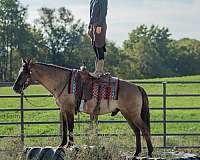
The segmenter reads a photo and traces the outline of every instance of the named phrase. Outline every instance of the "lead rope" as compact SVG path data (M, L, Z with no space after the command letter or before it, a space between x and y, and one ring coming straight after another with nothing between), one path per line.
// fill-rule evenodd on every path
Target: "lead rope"
M35 107L46 107L48 105L52 104L52 102L44 105L36 105L29 101L28 97L23 93L25 92L22 92L22 96L25 98L26 102ZM66 82L63 88L59 94L56 98L57 99L60 97L66 87L68 83ZM50 98L51 95L52 94L48 95ZM55 97L54 94L53 96ZM39 98L39 97L38 96L38 98Z
M38 105L34 104L30 101L29 100L27 96L23 93L23 97L25 98L26 102L35 107L45 107L51 104L52 104L52 102L44 105ZM52 95L47 95L50 96Z

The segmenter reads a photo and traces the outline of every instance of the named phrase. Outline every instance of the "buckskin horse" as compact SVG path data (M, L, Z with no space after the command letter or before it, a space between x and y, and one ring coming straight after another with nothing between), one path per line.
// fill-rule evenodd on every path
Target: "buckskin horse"
M60 108L61 113L62 117L62 141L59 147L63 147L68 143L67 147L73 146L74 141L73 135L74 123L74 117L76 109L75 96L71 94L70 95L68 91L72 70L70 69L50 64L39 63L35 63L30 60L26 60L22 59L22 66L20 69L18 77L13 87L14 91L18 93L22 94L24 89L26 89L32 82L37 81L43 86L52 94L55 99L56 103ZM112 112L118 110L123 115L134 132L136 136L136 150L134 155L137 156L141 153L141 132L144 137L146 141L148 150L148 156L152 157L153 148L151 140L150 131L150 117L148 99L147 95L144 89L141 87L131 83L123 80L119 80L118 100L110 100L110 101L102 99L99 104L100 108L98 113L95 113L95 115L100 115ZM97 99L91 99L86 102L82 112L89 114L94 114L95 107L97 103Z

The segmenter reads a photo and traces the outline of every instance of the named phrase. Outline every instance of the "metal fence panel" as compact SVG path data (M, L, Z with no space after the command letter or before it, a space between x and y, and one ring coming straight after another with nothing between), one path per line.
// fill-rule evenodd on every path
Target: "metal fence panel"
M169 110L200 110L200 107L171 107L173 106L167 107L167 97L200 97L200 94L189 94L191 93L183 94L167 94L167 84L200 84L200 81L171 81L167 82L157 81L150 81L152 82L146 81L139 81L127 80L130 82L140 84L162 84L162 94L150 94L147 96L152 97L162 97L162 107L158 107L150 108L150 110L159 110L163 111L163 119L159 121L151 121L151 123L162 123L163 125L163 133L161 134L152 134L152 136L162 136L163 138L163 146L160 146L160 148L173 148L173 146L167 146L167 137L172 136L200 136L200 133L167 133L167 123L200 123L200 120L167 120L167 116L166 111ZM11 98L19 98L20 100L20 108L18 109L8 109L0 108L0 112L16 112L16 111L20 112L20 122L0 122L0 125L20 125L20 134L19 136L9 135L0 135L0 138L10 137L11 138L15 138L19 137L21 140L22 144L24 143L24 139L26 138L47 137L57 137L62 135L30 135L25 135L24 129L24 125L29 124L29 125L50 124L60 124L60 122L58 121L46 122L25 122L24 120L24 116L25 112L38 111L55 111L60 109L58 108L24 108L24 96L22 95L18 96L14 95L0 95L0 99ZM107 124L110 123L127 123L127 121L125 120L98 120L97 123ZM38 98L53 97L50 95L28 95L25 97L30 98ZM0 87L12 86L14 82L0 82ZM100 136L112 136L127 135L122 133L117 134L115 133L111 133L109 134L97 134ZM200 146L176 146L176 148L200 148ZM86 121L80 120L74 122L80 124L86 124L92 122L88 120ZM75 136L82 136L87 134L75 134Z

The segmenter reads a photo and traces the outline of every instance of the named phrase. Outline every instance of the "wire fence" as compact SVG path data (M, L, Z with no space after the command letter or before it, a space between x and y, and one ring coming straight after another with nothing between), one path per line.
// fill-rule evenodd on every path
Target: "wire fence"
M181 84L188 85L195 84L199 84L199 88L200 86L200 81L171 81L167 82L157 81L150 81L152 82L146 81L134 81L130 80L128 81L137 84L152 84L150 85L161 84L162 86L162 94L150 94L147 96L152 97L158 97L162 98L162 106L160 107L154 107L150 108L150 110L155 111L162 111L162 120L155 120L150 122L153 123L161 123L163 128L163 133L159 134L152 134L152 136L161 136L163 141L163 145L158 148L172 148L175 146L168 146L167 143L167 137L174 136L200 136L200 133L168 133L167 130L167 124L171 123L175 124L179 123L183 123L200 124L200 120L167 120L167 116L166 112L169 110L179 110L177 111L186 110L193 110L197 111L198 109L200 112L200 107L182 107L184 106L178 107L168 107L167 104L167 98L170 97L200 97L200 93L194 94L187 93L185 94L168 94L167 92L167 88L169 84L176 84L174 85ZM57 137L62 135L60 134L44 134L40 135L34 134L28 134L30 135L25 134L25 130L24 126L27 125L31 125L35 124L39 125L46 124L60 124L60 121L36 122L29 122L24 120L24 117L26 112L39 111L59 111L59 108L24 108L24 101L25 99L23 95L0 95L0 99L9 99L16 98L20 99L20 108L12 109L14 108L0 108L0 113L3 112L20 112L20 121L18 122L0 122L0 126L4 125L8 126L9 125L19 125L20 127L20 135L0 135L0 138L15 138L19 137L20 138L22 143L24 143L25 138L44 137ZM102 124L110 124L117 123L121 124L123 123L127 123L127 121L125 120L98 120L97 123ZM27 98L43 98L52 97L51 95L26 95ZM176 146L176 148L200 148L200 145L193 146L189 145L184 145L186 146ZM83 124L87 124L91 122L90 120L81 120L80 118L74 123ZM100 136L112 136L127 135L125 134L121 134L111 133L109 134L97 134ZM11 86L14 84L11 82L7 82L5 83L0 83L0 87L6 87ZM87 134L85 134L75 134L75 136L83 136Z

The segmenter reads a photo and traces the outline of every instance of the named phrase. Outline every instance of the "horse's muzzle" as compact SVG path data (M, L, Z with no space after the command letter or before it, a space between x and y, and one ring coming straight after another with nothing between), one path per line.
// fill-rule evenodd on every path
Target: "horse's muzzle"
M13 86L13 90L17 93L21 94L22 92L22 87L18 86Z

